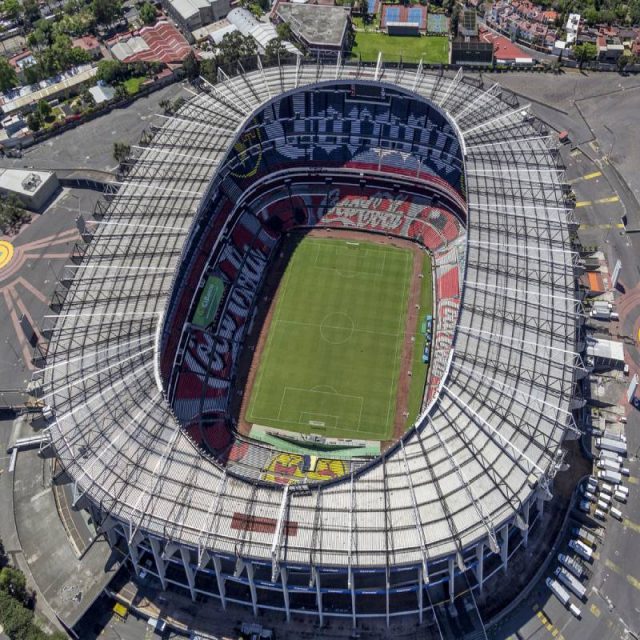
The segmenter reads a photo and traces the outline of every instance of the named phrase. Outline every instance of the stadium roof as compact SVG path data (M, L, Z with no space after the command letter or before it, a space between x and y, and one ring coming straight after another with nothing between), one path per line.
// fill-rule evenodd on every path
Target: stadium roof
M150 145L136 148L137 160L119 190L108 194L109 203L81 265L70 265L65 278L72 281L59 317L50 317L50 348L44 373L45 400L56 413L49 430L56 453L75 484L76 497L86 496L129 528L130 540L143 531L193 547L272 562L309 563L344 567L418 563L455 553L483 541L495 546L497 532L507 521L519 521L522 505L533 497L550 498L550 483L562 461L561 443L573 423L571 404L575 376L584 370L574 347L580 304L574 297L575 254L571 251L568 228L573 216L563 202L562 175L551 148L557 140L495 84L487 89L465 82L461 72L452 79L416 71L299 64L265 69L225 81L192 98L175 117L163 118ZM345 479L306 489L247 481L204 455L184 433L163 396L157 349L164 310L193 218L216 170L252 111L280 93L335 80L389 83L426 97L448 113L464 142L469 226L460 314L450 359L437 396L405 438L382 459ZM246 528L239 540L236 514L251 513L275 524L268 528ZM296 534L282 543L283 516L297 524Z

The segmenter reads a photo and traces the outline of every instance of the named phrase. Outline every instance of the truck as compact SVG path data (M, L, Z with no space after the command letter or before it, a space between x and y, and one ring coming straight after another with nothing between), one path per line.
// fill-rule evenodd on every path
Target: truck
M622 464L623 460L622 456L612 451L606 450L601 450L599 455L599 459L603 460L604 459L608 459L618 463Z
M603 459L599 459L597 465L598 469L607 469L611 471L619 472L621 468L621 464L605 458Z
M598 471L598 477L602 480L610 483L615 485L619 485L622 481L622 477L621 473L615 471L611 471L607 469Z
M616 453L622 455L627 455L627 448L626 443L620 440L610 439L612 438L601 437L603 438L597 438L596 445L599 449L604 450L608 450Z
M596 504L596 508L602 511L607 512L609 508L609 504L608 502L601 499L599 499Z
M621 492L617 491L614 493L614 497L618 502L625 503L626 503L627 499L627 495Z
M585 527L581 526L572 528L572 534L581 540L590 545L595 545L597 541L596 536Z
M564 587L560 585L557 581L551 578L546 578L546 585L551 591L570 612L577 618L581 618L581 610L575 604L571 603L569 594Z
M580 501L578 508L582 511L589 514L591 502L590 501L585 499L585 500Z
M584 600L587 592L586 588L579 580L563 567L557 567L555 571L555 575L560 582L582 600Z
M617 433L605 430L603 434L603 438L619 441L626 443L627 441L626 435L623 433Z
M586 577L587 573L584 568L582 564L579 560L572 556L566 554L560 553L558 556L558 560L562 566L563 566L576 576L577 578L582 579Z
M571 539L568 544L569 548L574 551L585 560L591 560L593 556L593 552L592 548L581 541L576 539Z
M555 580L550 577L545 580L547 586L551 591L558 599L564 606L568 606L570 600L570 596L567 590L562 586Z
M623 494L627 497L628 497L629 491L628 487L622 486L623 485L618 485L616 488L616 492L622 493Z

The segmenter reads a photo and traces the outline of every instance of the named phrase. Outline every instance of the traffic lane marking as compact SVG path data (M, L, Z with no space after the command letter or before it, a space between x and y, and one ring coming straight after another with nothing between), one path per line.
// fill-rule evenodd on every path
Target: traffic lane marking
M634 576L628 575L627 574L626 578L629 584L635 588L640 591L640 580L636 579Z
M616 573L620 574L622 573L622 569L616 564L607 558L604 562L605 566Z
M575 208L580 208L593 205L594 204L611 204L619 202L620 200L619 196L615 195L593 200L589 200L579 201L575 203Z
M589 224L585 223L579 225L579 230L596 229L610 229L614 228L621 229L625 227L622 223L596 224Z
M599 618L601 614L601 613L600 609L596 605L592 603L589 609L592 614L594 617Z
M631 529L636 533L640 533L640 524L638 524L624 517L623 521L623 525Z
M602 174L599 170L594 172L590 173L584 175L568 181L570 185L571 184L574 184L581 181L587 181L602 176Z
M558 629L553 625L542 611L538 610L536 613L536 615L543 627L548 631L550 635L558 640L564 640L564 638Z

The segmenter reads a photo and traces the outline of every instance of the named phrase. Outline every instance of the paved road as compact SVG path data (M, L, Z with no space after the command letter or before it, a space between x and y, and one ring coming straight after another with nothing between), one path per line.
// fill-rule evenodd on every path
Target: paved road
M91 213L100 195L94 191L66 189L57 195L54 201L43 214L33 214L31 223L16 236L3 238L15 246L12 260L0 269L0 314L7 320L0 324L0 349L2 365L0 369L0 403L13 404L14 395L7 390L25 389L35 368L31 363L33 349L19 323L22 314L26 315L42 343L41 330L44 316L52 313L48 307L51 297L65 265L69 263L69 255L76 241L81 241L74 222L79 211Z
M126 109L118 109L26 150L21 159L0 158L0 167L6 167L52 169L67 169L86 168L114 172L117 166L113 158L113 142L123 142L137 144L144 129L149 127L154 115L162 113L159 103L166 98L173 100L179 96L190 97L183 83L170 85L136 101Z

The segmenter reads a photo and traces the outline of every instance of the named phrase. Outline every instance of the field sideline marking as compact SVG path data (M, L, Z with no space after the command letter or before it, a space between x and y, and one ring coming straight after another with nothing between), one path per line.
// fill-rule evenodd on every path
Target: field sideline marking
M337 278L362 275L371 278L386 277L386 255L393 252L396 258L388 277L402 275L406 283L402 296L401 307L404 312L397 315L397 333L385 333L373 330L352 328L354 332L370 334L395 339L395 350L394 361L398 362L398 354L404 343L404 329L409 312L408 305L414 256L405 250L398 252L393 247L373 245L366 248L359 245L358 250L350 259L357 258L359 254L369 261L376 260L378 271L360 269L350 270L348 276L340 269L333 267L326 267L317 265L323 255L338 261L348 255L344 241L330 242L332 246L328 245L326 239L310 240L316 247L312 268L333 272ZM279 295L276 305L280 307L274 315L261 361L270 360L279 324L305 326L321 329L321 324L287 319L287 301L292 270L290 268L295 261L295 256L287 268L286 276L281 283ZM295 390L303 392L324 393L313 390L286 386L282 392L277 418L254 415L256 407L260 406L260 399L263 395L263 383L265 376L260 374L249 409L251 422L270 421L307 428L310 426L300 421L285 420L280 417L285 404L287 390ZM363 429L362 418L364 403L364 396L334 392L329 395L345 398L357 398L360 403L358 423L355 429L359 437L367 437L378 441L384 434L368 425ZM399 377L392 374L387 401L387 430L389 426L391 408L397 406ZM353 427L345 428L337 424L333 428L338 432L345 431L345 437L354 431ZM327 329L346 329L342 327L328 325ZM340 421L341 416L329 416ZM400 253L404 254L404 260L400 260ZM310 412L301 410L301 414ZM381 254L383 261L378 260ZM398 370L402 369L398 363Z
M403 308L405 309L404 318L399 320L398 337L396 340L396 345L394 361L398 363L398 347L403 345L403 340L399 337L404 335L402 324L406 325L410 310L408 308L409 291L412 284L411 278L413 271L413 262L415 257L412 251L405 255L405 282L408 281L403 298ZM395 399L394 408L397 407L398 399L398 394L400 383L400 378L403 374L401 364L399 362L398 367L400 371L400 375L396 380L395 393L390 393L388 398L387 419L386 421L389 425L391 405ZM391 424L391 433L393 434L395 426L395 419ZM394 380L392 375L390 389L394 388ZM411 364L413 364L413 349L412 351ZM407 404L410 398L407 397ZM407 269L407 260L408 262L408 272Z

